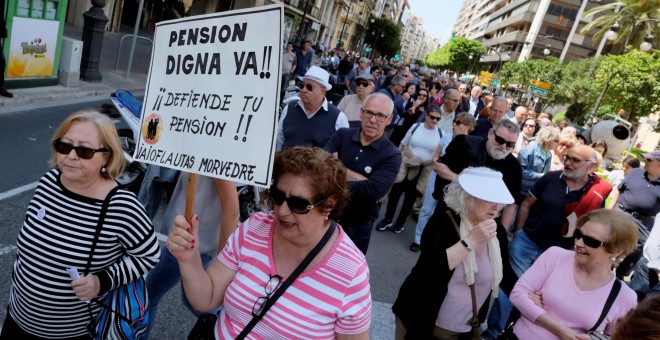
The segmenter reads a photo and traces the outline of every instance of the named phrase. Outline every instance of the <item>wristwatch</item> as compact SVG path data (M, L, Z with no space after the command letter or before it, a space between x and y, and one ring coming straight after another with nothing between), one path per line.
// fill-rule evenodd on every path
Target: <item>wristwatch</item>
M473 252L473 249L466 240L462 239L461 238L460 242L467 250L471 252L472 250Z

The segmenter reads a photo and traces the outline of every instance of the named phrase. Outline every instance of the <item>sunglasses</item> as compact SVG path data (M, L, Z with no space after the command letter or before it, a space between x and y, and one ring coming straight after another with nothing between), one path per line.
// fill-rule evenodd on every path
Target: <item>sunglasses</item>
M109 152L110 150L106 148L102 148L96 149L91 148L82 146L74 146L73 144L64 142L58 139L53 142L55 151L60 154L66 155L70 154L71 150L75 150L76 154L79 158L88 160L94 157L95 153L100 152Z
M426 94L420 94L422 93L418 94L418 97L428 97L428 95Z
M426 116L432 120L436 121L440 121L441 119L441 117L439 116L434 116L429 114Z
M311 84L302 82L300 82L299 81L298 86L301 90L304 88L311 92L312 91L317 87Z
M537 125L525 124L524 123L524 127L533 128L537 127L535 126Z
M454 124L459 125L459 126L464 124L462 122L458 120L454 120L453 123Z
M607 244L607 242L604 242L592 237L584 235L579 228L576 228L574 232L574 236L576 240L581 239L582 239L584 244L589 247L594 249L598 248Z
M356 82L357 87L358 86L365 87L365 88L369 86L371 84L368 82Z
M274 185L271 185L269 192L269 198L272 203L276 205L282 205L286 201L288 207L293 213L303 215L301 214L306 214L319 204L325 200L321 200L317 203L311 204L309 200L302 198L294 196L286 197L285 193L280 190Z
M502 137L498 136L493 129L493 134L495 138L495 142L499 144L500 145L506 145L507 148L511 148L515 147L516 143L515 141L508 141Z
M274 292L282 285L283 278L277 274L271 276L269 273L269 280L265 283L264 289L266 296L260 297L254 303L252 313L254 317L256 317L262 314L264 310L266 303L271 297Z

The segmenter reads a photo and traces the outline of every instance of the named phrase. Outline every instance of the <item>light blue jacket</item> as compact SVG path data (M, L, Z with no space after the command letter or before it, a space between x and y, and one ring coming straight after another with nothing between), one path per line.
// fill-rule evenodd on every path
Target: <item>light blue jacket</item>
M519 152L518 159L522 169L522 174L521 193L528 196L528 192L532 187L550 168L552 159L552 155L550 151L546 152L543 149L536 141L532 141Z

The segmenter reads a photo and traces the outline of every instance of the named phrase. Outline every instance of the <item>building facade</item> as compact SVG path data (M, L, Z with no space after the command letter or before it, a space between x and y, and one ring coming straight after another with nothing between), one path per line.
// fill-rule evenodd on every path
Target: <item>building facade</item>
M482 64L493 64L505 61L523 61L532 58L542 58L549 54L558 58L565 62L573 61L595 56L602 41L592 41L594 30L581 35L580 29L593 20L593 17L584 17L583 12L603 4L585 0L466 0L453 30L455 35L480 41L491 49L481 60Z

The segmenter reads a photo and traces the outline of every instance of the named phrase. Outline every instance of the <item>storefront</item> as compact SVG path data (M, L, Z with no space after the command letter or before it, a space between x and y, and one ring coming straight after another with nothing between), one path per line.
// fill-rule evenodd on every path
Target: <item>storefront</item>
M7 64L5 80L8 88L45 86L58 84L57 73L59 63L60 49L67 4L67 0L20 0L16 1L8 1L7 20L8 37L4 44L4 53L7 58Z

